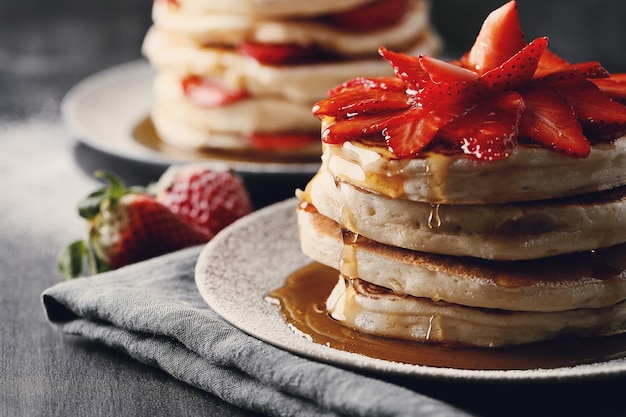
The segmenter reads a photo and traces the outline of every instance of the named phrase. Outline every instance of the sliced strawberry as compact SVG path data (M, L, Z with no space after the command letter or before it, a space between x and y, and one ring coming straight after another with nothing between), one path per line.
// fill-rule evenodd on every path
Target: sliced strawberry
M320 139L319 133L298 132L284 133L258 133L249 134L245 136L245 140L254 148L260 150L291 150L318 143Z
M545 82L552 83L563 81L574 78L594 79L599 78L606 78L610 76L609 72L597 61L590 62L586 62L574 64L568 64L553 70L541 77Z
M229 104L245 98L249 95L243 90L235 90L229 89L211 79L192 75L183 79L182 86L184 93L191 101L200 106L207 107L217 107Z
M522 97L517 92L511 91L498 94L477 102L476 106L463 115L455 119L450 123L443 127L439 133L438 138L450 143L455 143L465 154L480 160L496 160L508 157L517 146L518 123L522 112L523 104Z
M379 142L384 145L384 140L381 133L390 117L389 115L376 115L372 116L367 116L346 120L337 120L325 128L322 132L321 137L322 141L332 144L340 144L349 141L360 141Z
M595 84L585 79L571 79L566 81L562 81L552 84L557 88L560 94L574 110L582 126L584 131L588 136L598 140L609 140L626 134L626 106L618 102L603 94Z
M417 58L419 64L428 76L429 80L437 84L441 83L468 82L473 82L479 79L479 75L476 73L453 63L448 62L426 55L420 55Z
M521 136L529 138L533 141L556 151L575 157L587 157L590 151L590 143L583 134L581 126L572 108L559 94L556 90L541 82L537 82L523 92L524 108L519 128Z
M544 37L535 39L507 60L496 67L486 72L481 76L481 80L491 88L496 91L501 91L505 89L514 89L526 83L532 79L541 57L547 48L548 39Z
M402 80L394 77L372 77L374 78L357 77L344 82L331 89L327 94L329 97L340 93L347 89L360 88L367 90L372 89L396 91L397 92L406 92L406 86Z
M353 87L346 87L339 93L332 95L328 98L320 101L313 107L313 113L316 117L321 114L345 119L367 114L377 114L409 108L409 99L404 90L393 90L386 88L381 88L367 84L360 84Z
M389 119L384 122L384 128L382 131L389 150L395 154L398 158L410 158L417 155L430 144L439 131L443 127L464 113L465 109L464 105L454 104L443 107L434 111L426 112L419 107L414 107Z
M388 61L393 68L396 76L407 84L407 87L416 91L420 89L429 78L429 74L424 70L419 61L418 57L411 56L401 53L393 52L383 47L379 48L379 53L384 59Z
M262 64L272 66L290 65L311 62L320 57L321 53L316 49L312 47L307 47L294 44L268 43L263 43L248 41L241 43L238 47L238 51L242 54L250 57Z
M416 100L425 106L431 107L432 106L438 107L451 102L457 102L471 100L475 100L488 92L484 84L476 73L450 63L448 63L426 55L418 57L418 62L428 76L428 81L423 83L423 87L417 94Z
M463 60L467 67L481 74L499 66L527 45L520 27L519 17L515 1L510 1L488 15L483 24L473 46Z
M540 77L548 73L556 71L570 64L569 62L553 52L547 47L540 59L535 74L535 78Z
M248 214L253 210L249 195L241 179L232 172L210 169L201 165L183 165L181 166L173 166L150 188L150 192L155 195L156 200L188 223L207 234L214 235L238 219Z
M589 80L597 86L602 93L609 97L622 103L622 104L626 104L626 73L622 73L618 74L613 74L606 78L600 78Z
M364 32L377 30L387 28L399 22L405 15L409 7L409 0L379 0L367 3L355 9L345 11L326 16L324 19L327 23L339 29L356 32Z
M327 99L320 101L314 110L315 116L330 124L323 132L322 139L329 143L341 143L348 140L368 140L379 144L382 137L388 149L399 158L412 158L426 149L448 149L451 144L475 159L490 160L506 158L517 145L518 138L524 138L548 148L574 157L586 157L590 151L590 143L585 134L593 141L610 139L626 134L626 106L617 101L622 100L626 103L626 75L611 76L597 61L571 64L548 49L548 38L540 37L527 44L521 31L515 0L511 1L488 16L472 49L457 62L444 62L428 56L410 56L381 47L378 52L393 67L396 77L405 85L404 89L386 81L387 90L381 88L381 80L356 79L331 90Z

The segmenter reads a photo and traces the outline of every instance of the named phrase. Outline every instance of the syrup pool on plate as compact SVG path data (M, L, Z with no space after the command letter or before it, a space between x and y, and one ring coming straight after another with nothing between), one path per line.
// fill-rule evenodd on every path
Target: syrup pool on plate
M599 338L561 339L521 346L494 349L465 347L451 347L413 341L379 337L362 333L341 324L330 317L325 308L326 299L337 282L339 272L332 268L313 262L287 276L284 286L270 292L266 297L278 304L285 320L299 331L311 338L312 342L328 346L332 348L384 360L415 365L475 370L512 370L551 369L600 362L626 356L626 335L621 335Z

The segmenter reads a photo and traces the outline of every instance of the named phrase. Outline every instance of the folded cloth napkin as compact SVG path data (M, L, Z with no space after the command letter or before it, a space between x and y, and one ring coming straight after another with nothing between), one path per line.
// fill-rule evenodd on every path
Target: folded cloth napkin
M213 394L242 408L274 416L463 416L468 415L455 407L398 385L337 367L303 358L263 342L233 327L206 305L198 291L194 279L194 267L202 247L193 247L93 277L85 277L59 283L42 292L42 302L49 322L61 332L82 336L122 351L139 361L161 368L176 378Z

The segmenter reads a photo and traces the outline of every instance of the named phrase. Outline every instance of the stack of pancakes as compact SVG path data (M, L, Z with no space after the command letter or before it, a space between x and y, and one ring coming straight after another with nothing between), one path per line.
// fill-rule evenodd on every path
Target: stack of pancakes
M544 148L520 147L508 158L487 163L452 154L429 153L415 159L394 159L385 149L374 149L356 141L324 145L321 169L299 195L298 218L302 250L311 258L340 271L340 280L327 301L327 309L336 320L361 331L382 336L452 345L495 347L517 345L566 336L606 336L626 331L626 149L625 137L593 146L588 159L571 158Z
M154 99L151 117L160 138L169 145L188 150L207 148L220 150L271 153L309 154L319 157L319 122L311 114L311 106L333 86L355 76L377 76L390 74L392 69L377 56L377 47L382 44L410 53L436 53L440 46L439 38L430 25L428 0L399 0L405 10L400 17L386 26L368 32L354 28L338 28L333 23L333 16L353 10L371 6L372 0L309 1L305 0L220 0L155 0L153 8L153 23L144 40L143 52L157 72L153 90ZM245 51L251 47L263 52L263 44L302 52L296 61L275 61L276 56L270 56L267 61ZM226 94L227 100L210 96L198 97L188 93L184 85L207 84ZM276 50L271 49L269 53L276 55Z

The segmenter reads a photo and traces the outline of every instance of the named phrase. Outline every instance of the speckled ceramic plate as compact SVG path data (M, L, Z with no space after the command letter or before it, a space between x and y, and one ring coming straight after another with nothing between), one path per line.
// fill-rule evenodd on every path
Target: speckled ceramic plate
M233 156L205 151L192 152L174 148L160 141L148 116L152 100L152 83L155 73L147 61L139 60L110 68L97 73L87 78L76 85L66 94L62 102L62 115L69 130L83 143L105 153L140 162L162 166L167 166L173 163L202 162L228 168L242 173L287 174L298 173L311 174L316 172L319 167L319 162L287 162L283 161L243 159Z
M235 326L247 333L275 346L312 359L351 368L356 368L376 372L424 378L467 380L491 380L514 381L599 378L626 374L626 357L597 363L552 369L528 370L468 370L411 365L370 358L366 356L343 351L312 342L291 330L281 316L278 307L265 301L264 296L272 290L282 286L287 276L311 262L300 250L295 209L298 200L294 198L267 207L239 220L218 234L204 249L199 257L196 268L196 284L205 301L221 316Z

